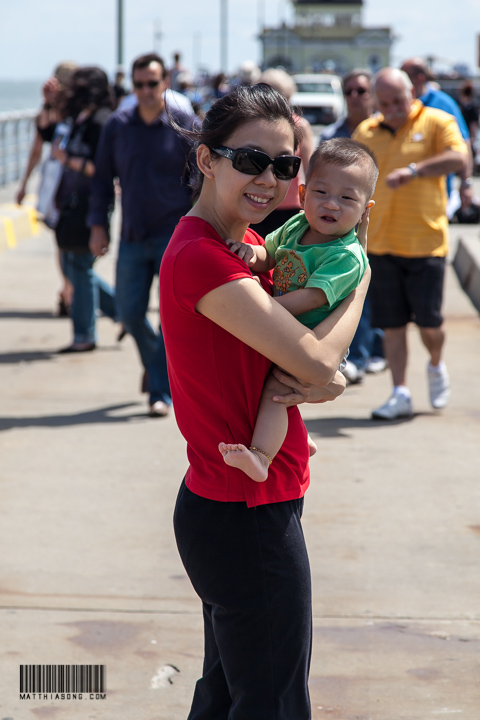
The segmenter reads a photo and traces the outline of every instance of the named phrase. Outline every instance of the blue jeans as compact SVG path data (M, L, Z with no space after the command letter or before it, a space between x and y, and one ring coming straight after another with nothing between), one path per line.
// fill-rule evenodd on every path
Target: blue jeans
M383 344L383 339L384 333L381 329L371 327L371 318L370 291L368 291L365 300L360 320L354 337L351 343L348 359L358 368L364 370L367 362L370 357L384 357Z
M61 257L62 267L65 275L73 285L74 293L71 314L74 331L74 343L96 343L96 320L97 312L99 308L103 314L115 320L116 312L115 291L98 275L94 271L93 267L95 258L90 252L80 253L68 251L61 251Z
M129 334L133 337L137 345L143 366L148 374L150 404L160 401L171 404L171 399L164 342L160 327L158 334L152 327L146 316L152 282L158 275L161 261L170 237L169 236L149 238L140 243L128 243L122 240L120 244L117 264L116 283L117 306L120 320Z

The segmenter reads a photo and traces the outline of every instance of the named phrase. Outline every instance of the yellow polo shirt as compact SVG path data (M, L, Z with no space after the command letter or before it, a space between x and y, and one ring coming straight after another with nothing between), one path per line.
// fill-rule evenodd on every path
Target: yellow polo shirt
M462 138L455 118L444 111L424 106L420 101L416 100L406 121L395 133L382 125L384 117L380 114L363 121L356 129L352 138L365 144L375 152L379 165L379 176L374 197L376 204L371 210L368 234L368 251L377 255L391 254L404 257L445 256L448 251L448 221L446 215L446 201L445 176L414 178L404 186L394 190L387 187L385 177L395 169L407 166L411 163L418 163L448 149L454 150L466 155L467 147Z

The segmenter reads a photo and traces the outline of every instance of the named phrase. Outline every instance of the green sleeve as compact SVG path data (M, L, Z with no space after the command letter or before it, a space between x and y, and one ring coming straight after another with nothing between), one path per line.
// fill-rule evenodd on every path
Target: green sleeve
M283 226L267 235L265 239L265 247L269 255L273 258L275 258L276 251L281 243L281 239L283 234Z
M326 259L315 272L311 274L306 283L305 288L316 287L322 289L325 293L330 308L334 307L357 287L361 280L367 267L368 261L360 247L360 252L352 252L347 250L343 252L337 252Z
M285 245L292 247L302 236L308 227L308 224L302 211L288 219L280 228L266 236L265 243L266 250L271 257L275 258L276 252L281 245Z

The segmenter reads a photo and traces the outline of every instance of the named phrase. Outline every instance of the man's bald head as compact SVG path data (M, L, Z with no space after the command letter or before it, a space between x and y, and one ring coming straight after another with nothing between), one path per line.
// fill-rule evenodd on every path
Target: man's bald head
M411 110L414 98L414 91L413 86L407 74L401 70L394 68L384 68L374 76L372 84L377 108L383 115L386 124L396 131L406 120Z

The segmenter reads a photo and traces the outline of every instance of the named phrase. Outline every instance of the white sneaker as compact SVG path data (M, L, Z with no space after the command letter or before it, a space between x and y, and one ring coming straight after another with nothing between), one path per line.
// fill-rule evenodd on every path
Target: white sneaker
M372 419L393 420L404 417L411 417L413 413L411 399L402 394L396 394L394 393L385 404L371 412Z
M368 373L374 374L382 372L388 367L388 361L383 357L377 356L373 356L368 359L366 364L365 371Z
M344 367L341 371L348 383L353 384L357 384L362 382L364 378L364 373L363 369L358 368L352 361L347 360Z
M450 395L450 384L449 375L445 365L442 361L436 370L428 364L427 369L430 397L430 401L433 408L438 409L442 409L447 405Z

